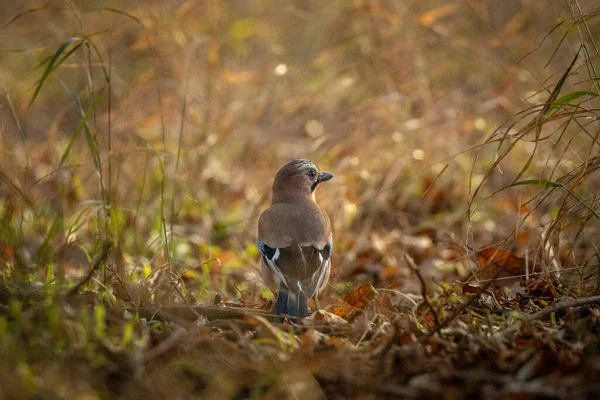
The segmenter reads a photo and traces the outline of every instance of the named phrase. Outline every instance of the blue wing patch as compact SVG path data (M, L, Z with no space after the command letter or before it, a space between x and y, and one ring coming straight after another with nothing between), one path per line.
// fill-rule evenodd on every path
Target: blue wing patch
M266 245L262 242L259 240L257 240L257 245L263 256L267 257L267 259L272 260L275 254L277 249L272 248Z
M278 266L276 262L279 257L280 253L279 248L272 248L266 245L261 241L257 239L257 246L261 253L263 261L277 276L279 280L287 286L288 286L287 280L282 272Z

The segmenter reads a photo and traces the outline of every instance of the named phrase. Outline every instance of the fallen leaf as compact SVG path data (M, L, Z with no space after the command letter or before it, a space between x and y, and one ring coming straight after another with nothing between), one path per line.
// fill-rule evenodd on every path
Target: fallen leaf
M371 284L367 283L363 283L360 287L352 291L343 298L343 301L353 307L359 309L363 309L367 307L370 302L376 297L377 293Z
M343 301L338 299L338 300L328 306L327 305L327 310L332 313L345 320L349 321L358 313L359 309Z
M556 293L555 284L550 282L543 278L539 279L530 280L527 284L527 292L530 296L550 299L554 299Z
M345 319L339 316L334 313L324 310L318 310L308 317L307 317L302 320L303 324L308 326L318 324L318 325L327 324L346 324L347 322Z
M381 269L380 274L380 278L381 280L393 278L398 275L398 270L396 267L392 266L386 266Z
M494 265L503 269L508 272L519 274L525 269L525 259L517 256L506 251L498 249L492 246L489 246L477 252L476 257L481 267L486 267Z
M348 339L342 337L334 336L328 336L325 340L325 344L329 346L335 347L336 349L340 349L352 347L351 343L348 342Z
M427 302L421 302L417 308L416 313L417 317L419 321L424 327L428 329L432 328L436 325L435 316L431 307Z

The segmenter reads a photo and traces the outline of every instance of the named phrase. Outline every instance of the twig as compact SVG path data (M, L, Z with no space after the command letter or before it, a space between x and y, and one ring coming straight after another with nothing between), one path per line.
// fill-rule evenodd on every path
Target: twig
M531 314L524 314L524 319L529 321L534 320L541 319L550 314L555 312L574 307L582 306L587 304L600 303L600 295L576 299L567 299L561 300L535 313Z
M275 316L266 310L237 307L231 307L194 305L164 306L160 307L148 305L136 310L144 316L155 316L161 320L176 320L178 319L190 321L194 321L198 319L198 315L201 315L210 321L219 320L242 319L247 315L260 315L266 318L274 318Z
M425 336L425 338L430 337L437 333L444 328L453 320L465 310L489 288L495 281L495 279L501 270L499 268L494 277L483 286L482 286L478 292L474 295L465 303L456 309L453 313L441 323L431 332Z
M105 261L108 255L108 253L111 247L111 243L108 240L103 243L101 252L96 258L93 262L90 269L87 274L79 283L69 290L66 296L68 299L78 294L79 289L89 282L93 276L100 267Z
M521 319L525 321L532 321L541 319L555 312L588 304L600 303L600 295L599 295L589 297L576 299L566 299L558 301L551 305L535 313L531 314L519 313L521 315ZM513 325L495 335L496 338L505 338L517 332L517 327Z
M220 306L205 306L195 305L187 306L183 305L177 306L168 306L158 307L149 305L135 309L141 316L164 321L188 321L192 322L198 319L197 315L200 314L208 320L207 326L221 328L230 328L230 324L232 320L237 320L236 323L251 327L252 323L245 319L248 316L259 316L264 318L277 327L288 329L293 329L294 332L299 333L303 332L309 329L314 329L322 333L328 334L345 336L351 333L353 327L349 324L313 325L304 326L300 325L292 325L272 322L280 317L265 310L230 306L226 307Z
M404 258L409 266L417 276L420 282L421 286L421 293L423 298L423 302L428 305L431 310L434 317L435 322L436 326L440 325L439 317L436 311L429 301L427 297L427 290L425 281L414 261L408 254L404 254Z
M183 339L186 330L182 328L177 328L171 335L156 346L149 350L144 353L141 360L145 363L148 363L156 358L161 356L167 352L176 345Z
M387 336L387 340L384 339L384 344L376 348L371 354L372 357L378 357L384 355L388 353L392 347L397 341L399 333L399 329L394 322L391 326L392 326L392 332Z

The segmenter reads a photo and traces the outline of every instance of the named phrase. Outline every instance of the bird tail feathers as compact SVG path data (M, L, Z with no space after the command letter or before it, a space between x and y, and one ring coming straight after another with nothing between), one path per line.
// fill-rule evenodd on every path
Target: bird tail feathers
M274 311L275 315L288 315L294 317L298 317L302 318L308 315L308 308L307 304L308 300L307 296L303 292L295 293L291 292L281 287L277 298Z

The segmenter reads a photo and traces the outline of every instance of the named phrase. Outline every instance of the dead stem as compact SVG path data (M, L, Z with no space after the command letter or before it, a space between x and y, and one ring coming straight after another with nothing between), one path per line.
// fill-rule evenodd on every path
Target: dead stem
M78 293L79 289L91 280L93 276L100 267L105 261L108 255L111 245L110 241L104 241L103 243L101 252L96 258L92 264L88 273L79 283L69 290L66 296L68 300L73 297Z

